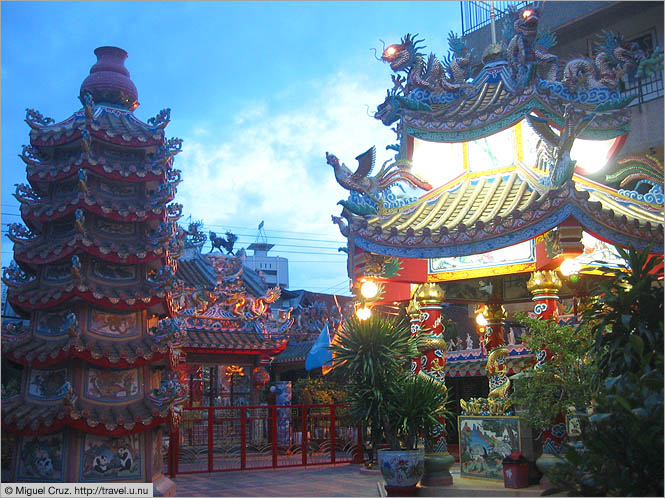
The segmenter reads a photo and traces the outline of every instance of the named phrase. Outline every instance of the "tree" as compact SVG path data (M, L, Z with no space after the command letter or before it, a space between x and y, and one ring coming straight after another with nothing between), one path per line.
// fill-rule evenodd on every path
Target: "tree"
M544 429L552 426L558 414L566 413L571 406L583 409L590 405L593 398L599 390L599 383L595 376L596 364L590 354L593 337L591 330L588 326L576 327L572 325L560 324L550 320L540 320L522 315L517 315L518 321L530 330L521 339L531 351L538 351L547 346L551 358L534 368L512 377L515 391L510 398L520 411L520 416L536 429Z
M549 477L555 487L550 492L565 491L574 495L605 496L663 496L663 285L654 272L659 269L662 273L662 257L649 257L648 250L638 252L631 247L629 252L616 248L627 263L623 269L611 275L611 279L600 287L594 304L584 315L584 320L590 323L593 336L591 351L597 361L595 376L604 388L594 399L593 415L579 414L588 418L580 445L567 445L564 463L554 468Z

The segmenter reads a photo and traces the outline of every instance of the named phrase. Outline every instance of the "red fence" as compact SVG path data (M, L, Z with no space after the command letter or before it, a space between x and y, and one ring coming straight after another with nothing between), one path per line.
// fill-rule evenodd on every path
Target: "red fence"
M359 463L363 461L363 448L360 428L348 423L349 416L345 405L296 405L272 406L209 407L185 408L179 430L170 437L167 464L168 474L173 477L178 474L257 469L350 462Z

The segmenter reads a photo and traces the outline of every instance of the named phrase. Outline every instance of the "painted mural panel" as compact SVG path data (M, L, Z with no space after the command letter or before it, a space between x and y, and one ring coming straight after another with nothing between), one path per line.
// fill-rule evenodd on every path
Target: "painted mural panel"
M110 263L103 261L94 260L92 266L92 274L95 278L103 280L116 282L117 281L137 281L137 270L136 266L125 265L121 264Z
M129 313L113 313L92 309L89 314L88 319L88 329L92 332L101 335L115 337L130 337L138 335L140 331L140 323L139 312Z
M137 225L136 223L126 223L116 222L97 217L95 219L95 227L99 232L116 237L135 236Z
M80 472L80 480L83 482L96 481L123 480L142 479L142 455L140 441L140 435L135 434L117 438L85 434L81 453Z
M22 438L19 449L19 454L16 477L18 481L63 481L64 473L64 459L66 455L63 433L59 433L41 436L27 436Z
M65 261L67 262L47 265L43 268L42 280L46 282L65 282L71 280L72 265L71 261Z
M53 337L61 336L68 333L68 329L74 325L75 321L75 315L68 310L56 312L48 312L42 311L38 313L35 322L35 333L39 335Z
M489 267L511 265L521 263L527 263L535 261L535 251L533 241L526 241L504 248L478 254L457 257L441 258L434 258L429 260L429 273L448 272L481 269L485 269Z
M68 370L65 368L54 370L45 370L31 369L30 372L27 390L27 394L34 398L44 400L53 400L62 398L66 395L67 389L65 384L68 379Z
M102 401L125 401L138 398L141 394L139 369L120 370L100 369L90 367L86 369L85 390L85 396L91 399Z
M458 416L460 464L460 475L466 477L473 477L503 480L503 469L502 462L503 458L511 453L520 451L520 442L519 421L518 417L486 417Z

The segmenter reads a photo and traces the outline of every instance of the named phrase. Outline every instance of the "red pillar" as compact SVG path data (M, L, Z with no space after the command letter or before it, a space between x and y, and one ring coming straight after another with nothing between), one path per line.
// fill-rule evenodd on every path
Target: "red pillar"
M425 336L427 340L420 350L420 355L415 361L415 366L412 362L412 374L424 374L440 383L442 389L445 390L445 371L447 344L444 338L444 328L442 322L442 306L445 295L440 286L434 283L426 283L419 286L415 293L412 301L409 306L409 311L411 318L411 333ZM441 431L431 442L433 453L447 452L445 438L445 419L440 417Z
M559 312L559 292L562 286L562 282L556 272L551 270L533 272L526 286L533 295L534 307L534 313L540 320L558 320ZM540 471L545 472L558 462L558 457L562 444L566 437L565 420L563 414L558 414L553 426L543 431L543 454L535 461ZM544 344L542 349L536 352L536 363L535 368L539 368L541 364L551 358L551 353ZM544 476L541 482L541 487L546 488L550 485Z

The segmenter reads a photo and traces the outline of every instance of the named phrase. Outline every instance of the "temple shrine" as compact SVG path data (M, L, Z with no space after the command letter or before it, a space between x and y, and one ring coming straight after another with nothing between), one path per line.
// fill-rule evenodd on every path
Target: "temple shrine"
M636 72L654 54L645 54L634 44L624 43L620 35L606 31L597 34L593 57L571 56L564 60L549 52L557 38L547 31L538 32L538 5L532 5L513 11L504 26L503 39L491 44L479 55L452 33L448 37L450 52L444 59L422 53L423 41L409 34L383 49L382 60L391 67L393 84L373 116L397 134L397 143L386 147L397 152L394 158L382 159L374 147L358 155L355 171L331 153L325 154L339 184L350 192L340 215L331 217L348 241L348 275L352 282L359 318L387 304L403 308L411 319L413 333L428 334L428 344L411 368L443 382L454 382L462 416L510 416L509 376L534 363L533 353L519 343L520 328L510 319L517 310L547 319L576 314L586 291L607 267L617 266L619 259L612 245L663 252L663 142L642 153L621 153L630 133L630 98L620 93L620 76ZM466 305L474 328L445 341L442 319L451 304ZM581 278L568 279L567 266L575 268ZM599 78L595 64L610 64ZM605 165L603 180L593 173ZM471 379L482 379L483 388Z
M202 254L201 249L207 237L196 230L196 224L190 224L189 233L186 237L184 255L180 258L176 276L182 288L182 307L178 314L187 336L182 350L186 355L186 362L181 367L189 387L188 406L238 406L259 404L260 391L270 380L269 367L271 360L286 348L294 320L289 309L280 312L276 303L283 290L279 287L269 288L259 274L242 263L242 250L235 254ZM270 307L275 306L275 314Z
M186 392L177 375L184 335L179 319L175 284L176 262L183 250L183 232L176 224L183 206L172 203L181 172L173 167L174 156L181 150L181 139L165 139L171 110L165 109L145 124L134 115L139 96L124 64L128 53L114 46L95 49L97 60L80 87L81 108L59 123L30 108L25 119L30 128L30 145L25 146L20 156L25 163L29 185L18 185L14 196L20 201L23 224L11 224L8 237L14 242L14 263L3 271L2 281L8 287L8 301L22 319L2 321L3 378L2 383L2 447L13 455L3 481L70 482L154 482L155 495L174 494L176 485L164 476L163 445L169 430L178 425Z

